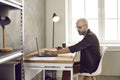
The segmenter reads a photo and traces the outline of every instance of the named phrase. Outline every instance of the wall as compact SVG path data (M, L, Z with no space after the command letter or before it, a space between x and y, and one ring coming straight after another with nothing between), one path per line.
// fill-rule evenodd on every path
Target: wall
M120 76L120 63L119 65L120 57L120 51L107 51L105 54L103 61L103 70L102 75L111 76Z
M38 37L39 47L40 48L46 47L45 46L45 0L31 0L33 1L29 0L25 0L25 52L32 52L30 51L36 50L36 42L35 38Z

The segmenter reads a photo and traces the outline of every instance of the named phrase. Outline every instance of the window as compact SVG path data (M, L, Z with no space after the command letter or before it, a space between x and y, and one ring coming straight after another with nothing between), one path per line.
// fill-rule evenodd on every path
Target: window
M69 23L71 22L69 29L69 38L68 36L69 43L77 42L78 41L83 38L83 37L78 34L75 27L76 25L76 21L80 18L81 18L85 17L88 21L89 27L91 30L92 31L96 34L99 39L101 43L120 43L120 0L71 0L71 2L69 2L69 7L72 7L68 9L70 10L69 11L71 12L71 16L70 14L68 15L72 17L71 18L70 20L69 18Z

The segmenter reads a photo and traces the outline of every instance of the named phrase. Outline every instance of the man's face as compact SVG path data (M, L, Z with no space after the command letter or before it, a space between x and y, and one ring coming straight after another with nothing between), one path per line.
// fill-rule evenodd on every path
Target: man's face
M80 21L76 23L76 26L79 34L81 35L85 35L87 26L85 23L84 25L82 21Z

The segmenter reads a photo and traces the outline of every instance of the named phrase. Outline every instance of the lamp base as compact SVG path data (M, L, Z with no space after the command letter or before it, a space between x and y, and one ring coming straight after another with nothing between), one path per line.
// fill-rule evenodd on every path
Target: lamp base
M5 52L10 52L14 49L10 48L0 48L0 52L7 53Z

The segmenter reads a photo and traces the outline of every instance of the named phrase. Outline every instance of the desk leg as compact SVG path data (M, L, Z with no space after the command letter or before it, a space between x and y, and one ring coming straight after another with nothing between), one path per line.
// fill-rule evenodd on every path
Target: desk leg
M71 80L73 80L73 69L71 69L70 73L71 71Z
M45 70L43 70L43 80L45 80Z

